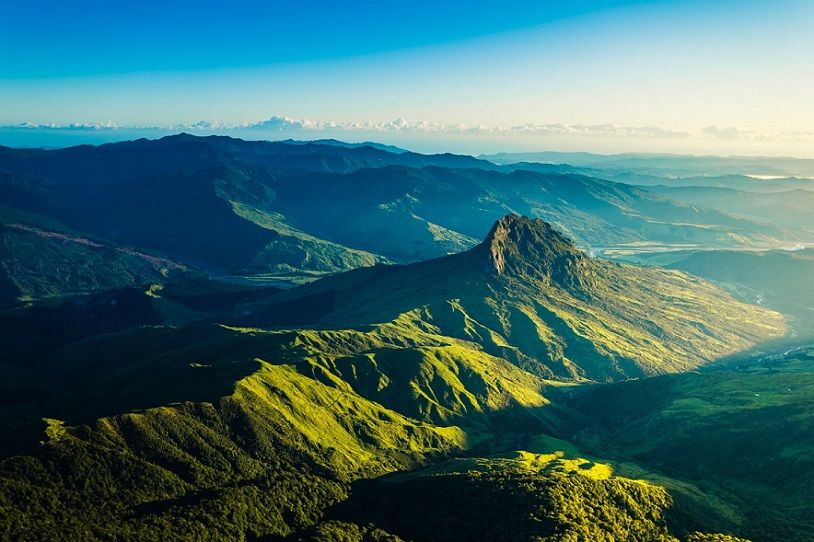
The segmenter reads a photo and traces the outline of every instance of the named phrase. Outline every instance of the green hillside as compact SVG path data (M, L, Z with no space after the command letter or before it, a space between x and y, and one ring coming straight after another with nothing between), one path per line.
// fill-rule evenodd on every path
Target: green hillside
M587 257L550 224L512 215L497 222L484 242L468 252L405 266L378 266L344 273L284 292L214 284L197 277L87 298L79 307L35 304L6 314L5 351L18 353L0 364L0 433L15 436L0 445L0 536L11 539L228 540L398 540L708 540L713 532L761 533L745 520L751 509L732 499L728 484L737 482L738 471L709 487L689 474L610 441L606 448L590 422L598 417L585 403L594 391L618 389L589 383L686 370L782 333L785 324L779 314L737 302L715 286L679 273L619 265ZM76 329L41 344L27 327L49 321L75 321ZM649 394L636 395L646 405Z
M25 214L8 211L0 207L0 307L16 305L31 300L55 297L66 297L146 284L167 279L185 272L187 266L155 254L112 243L93 237L89 238L62 225Z
M814 275L814 248L795 250L755 251L677 251L657 253L639 253L626 255L623 259L647 265L657 265L688 272L714 282L730 291L740 299L776 310L787 316L793 328L803 337L814 335L814 291L812 279Z
M306 540L328 540L355 523L398 535L399 539L420 541L519 540L559 541L564 540L615 540L676 542L680 540L692 541L709 540L734 541L739 539L693 531L676 510L673 498L664 488L641 480L634 480L614 475L612 466L580 458L570 458L561 452L538 454L521 451L496 456L451 460L408 474L398 474L356 484L353 496L329 513L329 520L312 529Z
M676 375L590 388L576 394L568 404L585 416L583 424L576 432L576 443L586 450L630 462L695 483L706 493L719 496L729 502L740 524L739 530L755 540L812 540L814 531L812 502L814 429L811 406L814 393L814 351L809 348L786 355L766 357L756 363L703 373Z
M4 433L46 418L46 445L32 448L34 456L6 459L2 464L0 499L6 533L55 533L149 539L173 525L173 537L195 537L204 524L216 520L223 528L212 535L217 539L237 539L250 532L284 534L312 523L324 507L345 497L350 480L416 466L433 458L488 441L494 432L545 427L554 416L537 411L547 408L543 381L498 358L472 350L460 342L419 330L406 322L393 322L370 331L278 332L218 327L141 328L85 340L56 351L43 365L28 373L29 390L0 411ZM99 509L98 498L104 498L110 505ZM250 517L238 520L232 515L248 513ZM22 390L18 374L14 390Z
M507 510L522 523L506 535L479 539L524 540L535 534L554 541L573 536L671 540L697 529L714 530L726 523L704 502L691 502L700 519L669 515L673 496L657 485L614 477L610 467L573 456L570 445L541 435L569 432L576 415L550 402L545 395L562 397L565 390L455 340L431 334L400 320L368 331L275 332L217 327L144 328L82 341L53 355L41 370L67 389L55 395L52 389L37 402L4 408L4 419L19 419L23 408L45 418L44 443L25 455L0 462L0 512L5 536L29 538L156 540L201 538L239 540L271 535L331 539L340 532L389 532L411 539L463 540L471 532L496 533L493 521ZM509 454L445 463L414 475L362 484L354 481L423 465L468 450L475 455L517 444L533 449L566 447L568 455ZM452 502L442 497L451 493L459 496Z

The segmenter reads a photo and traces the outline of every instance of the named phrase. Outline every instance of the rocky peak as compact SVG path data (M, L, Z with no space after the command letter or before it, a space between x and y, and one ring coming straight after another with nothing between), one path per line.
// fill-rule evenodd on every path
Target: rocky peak
M552 282L569 287L583 285L589 259L565 236L545 221L517 215L507 215L496 222L492 229L480 247L480 252L485 252L487 272L499 275L506 275L518 279L528 278Z

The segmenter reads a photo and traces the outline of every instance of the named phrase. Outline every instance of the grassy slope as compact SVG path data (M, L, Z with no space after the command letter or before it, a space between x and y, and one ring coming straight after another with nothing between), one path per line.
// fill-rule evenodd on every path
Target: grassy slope
M531 514L522 518L522 533L576 536L658 536L721 527L720 512L703 498L696 498L686 515L670 519L671 497L663 489L607 476L609 468L576 458L568 443L525 437L538 431L567 432L569 416L547 401L540 391L563 397L555 388L501 360L467 349L467 345L417 329L404 319L369 331L270 332L205 327L178 329L147 328L120 336L106 336L62 350L46 369L85 374L86 391L55 398L49 409L67 414L69 424L49 420L48 443L32 456L8 459L2 463L2 510L6 532L64 536L136 539L182 539L207 534L214 539L240 539L244 536L301 531L317 538L372 529L350 525L384 521L375 528L421 540L430 532L445 532L454 541L467 532L459 522L469 515L472 527L488 533L495 502L516 513L531 505ZM501 459L469 460L440 467L403 486L376 485L367 493L349 481L415 465L460 447L493 448L503 442L531 449L570 449L569 455L554 462L522 454L518 466ZM325 516L325 508L345 500L351 490L354 495L348 506L384 495L384 510ZM387 513L388 499L404 499L413 494L423 496L395 515ZM93 420L99 405L135 413ZM655 480L683 498L686 486L661 477ZM516 409L527 412L529 423L518 424L518 412L507 412L513 395ZM400 411L440 422L433 426L404 416ZM416 523L411 520L427 508L435 512ZM460 496L452 503L440 497L451 493ZM221 387L229 381L237 382L231 391ZM489 471L472 477L472 468ZM171 405L142 410L154 403ZM69 427L84 419L89 425ZM639 469L635 477L651 477ZM119 361L110 367L111 354Z
M299 345L306 341L313 347L321 338L307 333L260 333L204 328L169 329L147 328L85 341L57 353L43 370L83 374L82 385L26 406L38 415L58 413L72 421L89 423L73 428L52 420L47 431L48 442L32 456L7 459L2 464L2 510L5 533L26 536L42 533L78 538L92 532L101 537L152 538L171 527L178 538L199 536L210 514L222 527L211 536L228 539L241 538L245 531L286 534L324 506L344 496L349 477L369 476L418 464L430 456L466 446L466 433L452 425L436 427L411 419L364 398L301 355ZM386 337L349 336L340 348L350 354L353 345L387 344ZM134 413L97 419L101 408ZM307 375L284 362L289 359L300 360ZM118 352L116 367L108 363L112 352ZM100 508L100 498L109 504Z
M413 473L392 475L370 482L357 483L351 498L328 513L329 521L312 530L312 540L326 539L323 531L352 523L370 525L408 540L422 541L443 540L453 541L476 540L535 540L549 542L567 540L677 541L675 533L687 540L704 540L703 535L678 526L672 497L664 488L641 481L616 476L611 466L580 458L569 458L564 453L538 454L520 451L491 457L450 460Z
M662 488L610 476L610 468L577 458L525 454L444 464L394 487L389 479L374 483L372 494L351 481L413 467L466 448L489 449L518 439L535 448L524 434L566 430L567 415L543 396L558 389L506 362L471 349L471 345L433 334L404 319L369 330L272 332L204 326L177 329L145 328L88 340L57 352L43 369L58 379L81 372L84 386L38 404L39 414L48 416L45 444L28 456L13 457L0 462L0 511L5 536L166 540L208 537L215 540L296 533L330 540L333 532L389 532L420 540L438 531L455 541L467 532L443 510L462 518L471 513L472 528L487 533L494 502L523 516L522 533L558 536L633 536L645 539L688 531L665 522L671 498ZM407 499L417 510L406 508L376 528L363 526L381 521L377 508L358 516L358 503L369 501L371 494L397 500L420 494L422 499ZM354 497L345 506L355 513L336 516L325 509L346 500L352 491ZM101 417L100 407L131 413ZM455 501L437 500L451 491L460 497ZM428 510L435 511L421 522L410 521ZM53 412L61 412L68 422L54 420Z
M135 329L84 340L56 351L37 369L59 380L75 379L82 387L72 393L73 401L65 397L44 397L42 416L53 417L59 410L71 423L84 422L112 413L188 400L215 399L227 393L231 382L259 359L292 366L300 373L336 390L336 394L358 395L416 419L441 423L456 423L464 418L475 420L478 415L510 408L537 408L548 403L541 394L543 381L502 360L472 349L469 344L419 329L406 319L363 332L351 330L274 332L207 325L188 326L177 330L160 327ZM118 352L120 363L115 366L108 364L112 352ZM156 372L152 378L135 376Z

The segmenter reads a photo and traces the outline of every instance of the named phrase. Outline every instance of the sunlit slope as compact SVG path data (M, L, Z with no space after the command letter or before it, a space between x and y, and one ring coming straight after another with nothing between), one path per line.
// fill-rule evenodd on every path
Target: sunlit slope
M490 519L479 531L491 533L493 515L483 495L523 513L522 533L558 538L584 535L635 539L687 540L692 529L721 530L718 501L693 498L695 520L669 515L676 481L661 487L613 476L608 468L575 455L544 457L525 454L493 457L496 450L535 448L543 433L571 439L591 414L561 403L575 392L574 381L611 379L681 370L782 332L784 320L770 311L736 303L716 287L676 272L627 267L588 258L561 234L543 222L511 215L497 223L485 242L468 252L410 266L379 266L338 276L286 292L224 300L202 283L173 284L141 294L151 299L148 308L160 317L163 300L205 313L210 302L232 314L221 324L148 325L79 339L59 347L34 365L2 366L5 402L0 407L0 430L16 438L1 449L7 457L0 464L0 517L3 537L154 540L202 538L237 540L267 536L330 537L332 532L389 533L409 539L425 539L430 531L450 533L450 517ZM399 509L409 518L425 504L438 512L421 524L379 524L374 507L368 516L333 516L338 503L353 508L365 494L358 481L426 465L460 454L487 455L407 477L392 487L386 478L372 483L376 494L397 500L420 490L425 499ZM453 490L464 506L439 498ZM313 319L314 329L301 329Z
M328 513L328 520L309 530L308 540L330 540L344 532L353 532L364 529L395 535L404 540L425 541L520 541L605 540L687 542L714 540L722 542L739 540L723 535L702 534L696 531L683 513L676 511L674 499L663 487L615 475L611 466L576 457L569 457L562 453L538 454L520 451L498 456L447 461L413 473L392 475L370 482L358 483L350 499Z
M246 305L247 320L258 325L281 325L355 326L407 319L438 334L473 342L486 353L510 360L522 368L548 378L608 380L692 369L728 353L743 350L758 342L781 335L785 329L784 318L772 311L738 302L722 290L702 280L674 271L626 266L588 257L547 223L512 215L498 221L485 241L469 252L406 266L380 266L346 273L283 293L265 304Z
M171 527L177 537L200 538L214 517L221 527L210 535L219 539L241 539L245 532L285 534L307 523L316 511L345 496L347 479L358 476L369 476L416 464L430 456L466 446L465 432L452 426L438 428L415 421L360 396L347 385L330 384L301 373L290 365L277 365L298 339L295 334L256 337L235 330L145 330L125 336L109 336L76 346L52 360L53 370L82 371L84 388L64 391L57 402L44 397L36 409L86 420L102 409L156 407L104 418L73 429L53 421L47 432L49 442L32 457L7 459L2 465L0 498L5 532L28 538L46 534L70 538L88 536L154 539ZM132 347L133 354L121 353L115 366L110 366L118 345ZM259 355L267 355L273 362L259 361ZM291 353L297 360L308 357ZM195 398L196 403L177 402Z
M469 423L484 422L489 412L542 407L548 403L541 392L545 382L507 362L483 352L466 342L425 331L406 319L363 332L354 330L271 332L256 330L239 331L212 325L192 325L177 329L161 327L136 328L82 340L56 350L38 365L17 367L20 373L7 391L12 394L6 418L21 417L20 407L25 404L31 418L51 417L82 424L99 417L186 400L207 401L229 394L234 381L252 372L257 359L276 364L288 364L301 373L336 391L332 398L342 394L358 395L416 419L454 424L466 417ZM12 393L15 389L28 389L27 394Z
M559 424L544 393L547 383L505 361L471 348L467 343L430 333L405 320L368 330L267 332L259 330L205 326L139 328L84 340L56 351L39 367L27 374L29 393L0 410L5 433L42 418L48 419L42 448L29 448L32 456L7 459L2 464L0 499L5 531L25 536L35 532L92 533L103 538L133 536L140 531L147 539L171 525L178 536L196 537L213 517L223 524L216 538L239 539L244 531L283 534L308 525L318 510L345 496L348 480L408 468L491 439L495 431L539 430Z
M461 431L423 426L357 397L346 395L335 398L325 387L283 366L264 366L259 372L239 382L233 395L214 403L184 404L102 419L86 427L64 429L55 424L49 429L50 441L33 457L10 458L2 463L0 499L5 532L33 539L45 533L52 537L78 538L91 533L102 538L158 539L161 532L171 531L178 539L208 536L218 539L242 539L244 532L285 534L302 525L322 507L343 497L348 476L370 475L410 466L429 454L447 452L461 444Z
M419 466L468 449L484 451L516 442L535 448L535 434L569 432L575 415L548 401L547 395L563 396L556 386L463 342L422 329L407 317L366 330L274 331L216 326L137 329L81 341L52 355L41 370L69 387L21 406L46 419L42 447L0 463L0 512L5 536L155 540L201 538L239 540L262 536L331 537L331 533L376 530L423 541L432 531L445 540L462 540L467 531L449 518L471 518L470 528L489 533L500 509L517 514L521 533L551 536L625 536L646 541L662 535L666 541L696 525L693 521L675 529L668 520L672 497L661 487L613 476L611 467L575 457L523 453L446 463L404 478L376 481L368 490L352 481ZM402 499L411 504L391 518L397 523L377 524L390 503ZM374 508L363 506L364 514L336 515L332 508L352 496L340 509L358 510L359 504L382 498ZM409 525L415 513L428 513L422 524Z

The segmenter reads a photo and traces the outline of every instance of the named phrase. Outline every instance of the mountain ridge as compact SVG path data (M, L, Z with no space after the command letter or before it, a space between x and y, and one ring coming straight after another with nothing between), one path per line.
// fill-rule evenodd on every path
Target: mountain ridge
M496 222L487 239L469 251L407 265L383 265L343 273L277 294L266 302L242 307L241 318L247 325L261 327L343 326L354 328L408 318L420 326L430 326L441 334L473 342L486 352L509 360L526 370L547 378L608 380L693 369L737 349L783 333L786 323L779 314L735 301L726 292L699 279L673 271L623 265L588 257L546 222L511 215ZM687 299L680 310L671 306L670 299ZM710 318L711 306L723 306Z

